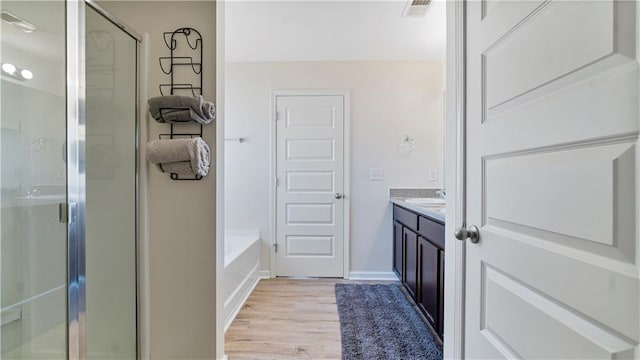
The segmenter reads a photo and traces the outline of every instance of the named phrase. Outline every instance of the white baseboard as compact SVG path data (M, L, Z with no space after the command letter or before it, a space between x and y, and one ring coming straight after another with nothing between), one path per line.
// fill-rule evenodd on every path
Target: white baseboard
M397 275L393 272L380 272L358 271L353 271L349 273L349 280L372 280L395 281L399 281Z
M393 271L389 272L380 272L358 271L353 271L349 273L349 280L368 280L391 281L399 281L398 277ZM271 279L271 270L261 270L258 275L260 279Z

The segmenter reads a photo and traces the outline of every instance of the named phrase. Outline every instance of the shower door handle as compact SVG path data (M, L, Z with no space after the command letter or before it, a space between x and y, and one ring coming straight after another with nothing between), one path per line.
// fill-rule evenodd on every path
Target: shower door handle
M75 224L77 217L77 203L72 202L70 203L59 203L58 206L59 223L66 223L71 225Z
M72 202L70 203L59 203L58 206L59 223L66 223L72 225L76 224L77 216L77 202Z
M59 223L68 223L68 206L66 202L64 203L59 203L58 206Z

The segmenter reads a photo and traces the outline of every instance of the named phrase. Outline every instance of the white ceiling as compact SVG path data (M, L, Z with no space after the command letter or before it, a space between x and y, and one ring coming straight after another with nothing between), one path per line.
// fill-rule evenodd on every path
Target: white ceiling
M445 50L445 0L434 1L425 15L420 17L402 17L406 1L397 0L393 1L236 1L226 2L225 32L226 42L225 54L227 62L308 61L370 60L441 60Z

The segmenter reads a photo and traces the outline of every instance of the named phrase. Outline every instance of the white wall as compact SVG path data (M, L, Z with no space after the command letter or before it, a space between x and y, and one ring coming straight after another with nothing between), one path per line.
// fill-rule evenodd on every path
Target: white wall
M442 149L442 95L443 83L442 64L437 61L358 61L349 62L230 63L226 64L226 110L225 137L246 137L246 143L227 142L225 150L225 227L232 229L260 229L262 237L261 269L269 269L270 234L269 211L269 119L270 91L275 90L306 89L349 89L351 93L351 165L351 260L351 271L391 272L391 236L392 216L388 198L389 187L441 187L441 179L428 181L428 168L436 168L441 175ZM411 154L400 154L396 145L405 134L415 138L416 148ZM384 168L384 181L369 181L369 170L372 166Z
M155 167L149 167L148 182L141 184L141 191L147 191L148 237L149 279L149 333L150 359L212 359L216 357L216 306L215 201L215 165L210 172L202 181L172 181L167 174L160 173ZM216 6L214 1L102 1L101 5L138 32L149 34L149 67L147 89L149 96L159 96L158 85L167 82L168 78L159 68L158 57L170 55L162 38L162 33L186 26L196 28L202 34L204 47L203 76L204 97L209 100L215 99ZM157 123L148 117L142 120L142 126L146 126L151 140L168 130L168 125ZM215 150L215 124L204 127L204 140ZM141 139L141 145L145 144L147 139Z

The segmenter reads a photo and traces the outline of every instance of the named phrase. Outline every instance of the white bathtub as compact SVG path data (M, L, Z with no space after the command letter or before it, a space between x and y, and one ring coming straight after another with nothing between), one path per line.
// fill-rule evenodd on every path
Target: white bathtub
M223 281L225 328L226 331L259 281L260 241L260 233L256 230L225 230L224 247L225 251Z

